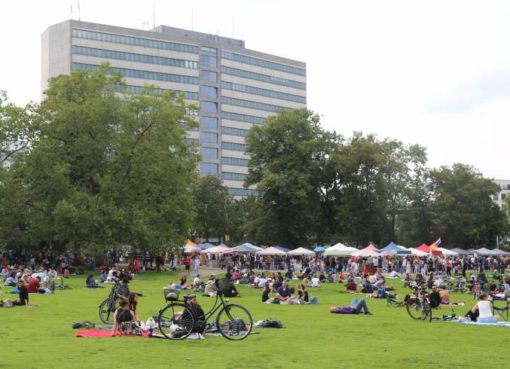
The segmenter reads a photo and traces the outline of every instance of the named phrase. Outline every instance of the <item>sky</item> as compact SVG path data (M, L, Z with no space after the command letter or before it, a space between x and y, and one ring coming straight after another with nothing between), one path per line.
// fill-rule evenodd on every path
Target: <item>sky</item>
M247 48L305 62L307 66L307 107L321 116L322 127L350 138L354 131L377 135L379 139L396 139L408 144L418 144L426 147L431 169L458 163L470 164L488 178L510 179L510 1L430 0L335 0L179 0L33 0L11 1L0 4L0 90L6 91L11 101L19 105L41 99L41 35L48 26L70 19L141 29L147 29L160 24L245 40Z

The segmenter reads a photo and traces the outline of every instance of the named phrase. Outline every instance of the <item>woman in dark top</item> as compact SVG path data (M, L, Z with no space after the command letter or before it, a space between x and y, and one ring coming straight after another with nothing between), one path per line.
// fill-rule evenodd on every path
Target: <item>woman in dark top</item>
M130 292L128 299L129 310L133 313L135 322L136 321L138 321L137 314L138 294L133 292Z
M19 292L19 296L18 300L14 301L12 305L27 306L29 305L29 295L28 290L23 280L18 280L17 285Z
M262 295L262 302L265 302L270 299L269 295L271 291L270 287L269 289L269 284L266 283L266 284L263 290Z
M126 333L123 330L123 323L130 322L134 322L135 318L134 314L129 308L129 303L128 299L121 297L120 300L120 307L116 311L114 315L114 322L112 330L112 336L118 333L122 334Z

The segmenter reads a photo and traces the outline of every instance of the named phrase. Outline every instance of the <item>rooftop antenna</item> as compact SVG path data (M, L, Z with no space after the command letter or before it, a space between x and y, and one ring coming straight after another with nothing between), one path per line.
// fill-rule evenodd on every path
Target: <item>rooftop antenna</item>
M191 30L194 31L194 10L192 7L191 12Z
M81 15L80 2L81 1L77 0L78 14L78 21L81 21Z
M232 38L235 38L235 18L236 17L232 16Z

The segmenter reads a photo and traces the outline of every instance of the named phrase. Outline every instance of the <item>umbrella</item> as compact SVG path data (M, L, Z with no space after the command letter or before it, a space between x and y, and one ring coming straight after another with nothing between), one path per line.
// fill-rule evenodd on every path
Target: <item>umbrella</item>
M321 253L325 252L326 249L322 246L319 246L315 247L313 251L316 253Z

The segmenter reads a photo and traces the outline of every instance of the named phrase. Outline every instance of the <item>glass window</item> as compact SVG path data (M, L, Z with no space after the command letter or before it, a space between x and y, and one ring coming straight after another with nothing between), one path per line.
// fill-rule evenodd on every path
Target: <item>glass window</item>
M200 79L201 81L205 81L215 83L217 82L217 73L212 71L202 70L200 72Z
M287 79L279 77L262 74L244 70L222 66L221 70L224 74L236 76L243 78L255 80L294 88L304 90L306 90L306 85L305 83Z
M248 115L235 113L224 111L222 111L221 116L225 119L249 123L261 125L265 122L266 118L259 117Z
M200 61L201 65L206 67L215 68L217 67L217 58L214 56L201 54L200 57Z
M214 148L207 148L203 147L202 149L201 147L201 155L203 159L207 158L208 159L217 159L218 157L218 149Z
M215 87L207 86L200 86L200 96L202 97L213 98L217 98L217 93L218 89Z
M200 117L200 126L203 128L213 129L217 129L218 127L218 119L213 117Z
M236 128L226 127L222 127L222 134L225 134L243 137L247 136L248 130Z
M237 158L231 157L222 157L222 164L226 165L230 165L247 167L248 165L248 159Z
M217 103L209 102L201 102L200 105L202 114L203 113L217 113L218 109L218 107Z
M217 133L209 132L201 132L200 135L200 140L201 142L214 143L218 143L218 135Z
M247 174L238 173L228 172L223 172L221 176L223 180L229 180L244 181L247 175Z
M222 142L221 146L222 146L223 149L235 151L240 151L244 152L247 145L243 144L228 142Z
M249 64L271 69L285 72L302 76L306 76L306 69L273 62L249 56L240 54L233 53L228 51L223 51L222 56L223 58L239 62L245 64Z
M205 175L209 175L209 174L213 175L217 175L218 173L218 164L210 163L201 163L200 166L200 174Z

